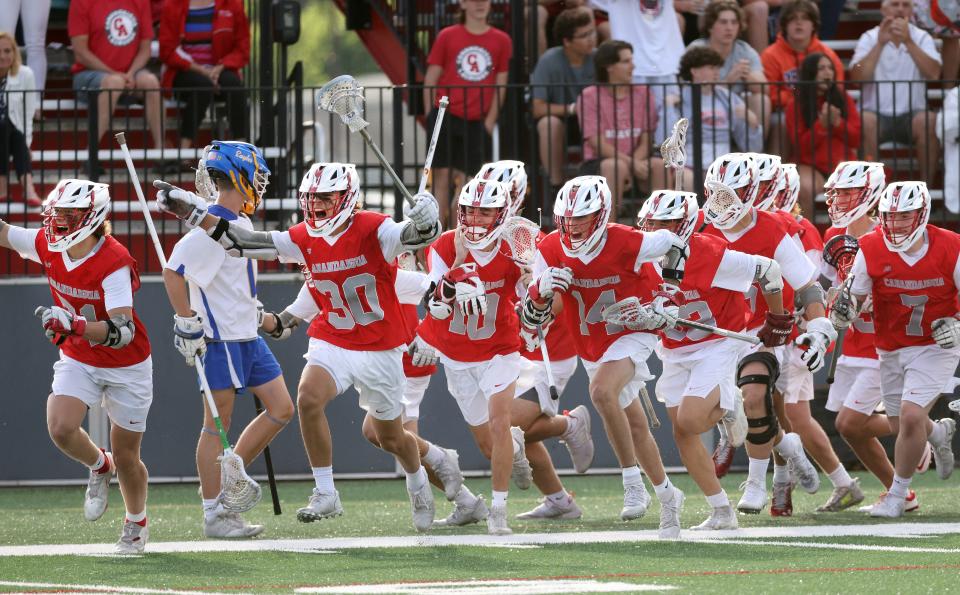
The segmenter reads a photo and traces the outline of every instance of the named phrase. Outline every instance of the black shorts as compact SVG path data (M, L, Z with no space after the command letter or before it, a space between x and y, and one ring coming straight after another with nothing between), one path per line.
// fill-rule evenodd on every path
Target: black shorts
M459 170L471 177L489 160L491 152L491 137L486 131L482 120L472 121L463 119L446 112L443 120L432 164L432 168L451 168ZM432 132L437 113L435 108L429 115L427 120L428 130Z

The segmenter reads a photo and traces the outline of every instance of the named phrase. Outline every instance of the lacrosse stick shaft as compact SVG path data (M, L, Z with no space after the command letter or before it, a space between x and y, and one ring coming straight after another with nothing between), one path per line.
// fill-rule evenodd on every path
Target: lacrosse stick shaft
M641 387L639 392L640 396L641 404L648 419L648 422L652 429L657 429L662 425L655 411L646 386L645 385Z
M553 401L558 401L559 397L559 394L554 377L544 334L542 330L542 326L538 325L537 328L537 332L539 340L541 354L545 368L551 397Z
M231 453L232 449L223 426L206 377L202 359L199 354L195 354L194 358L194 362L201 385L205 400L209 408L217 428L221 443L225 453Z
M264 461L266 466L269 485L271 492L274 514L281 515L282 513L272 461L269 444L263 450ZM254 403L256 411L258 415L264 411L264 407L258 397L254 396Z
M836 341L829 367L826 382L829 384L833 384L835 379L835 374L838 361L842 353L843 344L846 333L846 328L844 331L840 333Z
M676 324L705 331L724 337L735 339L756 345L761 343L759 338L754 336L708 325L695 321L683 319L679 319Z
M370 135L365 129L361 129L359 132L368 146L374 153L378 160L390 176L398 190L400 191L407 203L411 206L415 204L414 198L404 184Z
M437 116L433 128L430 143L427 151L418 193L425 192L432 166L432 162L443 119L449 100L446 95L440 98Z

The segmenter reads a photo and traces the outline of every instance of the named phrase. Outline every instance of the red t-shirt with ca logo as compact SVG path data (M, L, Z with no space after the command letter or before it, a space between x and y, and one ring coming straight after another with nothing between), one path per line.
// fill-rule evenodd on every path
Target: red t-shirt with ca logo
M127 72L137 53L141 42L153 38L151 14L148 0L71 0L68 18L68 33L70 37L87 35L88 46L92 53L112 69L118 72ZM74 74L86 69L78 62L71 67Z
M462 24L444 28L438 35L428 57L428 65L440 66L443 70L437 86L450 85L455 86L447 89L440 88L436 94L437 102L442 95L448 95L450 102L448 109L452 115L469 120L481 120L489 109L494 98L493 87L483 88L479 86L495 84L496 73L507 72L512 52L512 41L506 33L493 27L479 35L471 34ZM475 85L479 88L465 88Z

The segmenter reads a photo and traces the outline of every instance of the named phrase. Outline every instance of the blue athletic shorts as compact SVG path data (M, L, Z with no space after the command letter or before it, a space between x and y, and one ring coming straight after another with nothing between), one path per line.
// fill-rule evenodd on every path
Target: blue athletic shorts
M205 372L211 390L234 388L239 393L250 387L260 386L280 376L282 372L276 359L263 338L259 337L253 340L238 342L208 342L204 362Z

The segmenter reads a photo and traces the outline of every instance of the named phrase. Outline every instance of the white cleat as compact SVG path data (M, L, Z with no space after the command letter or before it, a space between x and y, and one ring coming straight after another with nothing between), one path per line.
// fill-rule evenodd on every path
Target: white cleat
M712 509L710 517L700 524L691 528L691 530L696 531L727 530L733 530L738 529L738 521L732 507L728 505Z
M810 494L814 494L818 491L820 484L820 478L817 470L805 454L800 437L794 433L785 433L780 445L789 440L789 445L795 454L792 456L787 456L781 449L776 447L781 456L787 459L787 465L791 476L795 477L799 486L806 492Z
M942 446L933 446L933 456L939 478L946 481L951 475L955 465L955 458L952 446L952 442L956 429L956 420L949 418L942 418L937 423L945 427L946 437Z
M470 524L477 523L488 518L489 510L484 501L483 496L478 495L471 506L463 506L456 504L454 510L444 519L438 520L434 522L433 527L465 526Z
M433 467L433 471L444 487L445 496L448 501L453 501L463 484L464 478L458 462L459 456L457 450L441 448L444 454L443 462Z
M507 524L507 514L506 505L501 506L491 506L489 510L489 514L486 520L487 524L488 534L493 535L510 535L513 533Z
M307 506L297 510L297 518L299 522L307 523L329 518L333 518L343 514L343 509L340 500L338 490L331 493L320 492L318 488L314 488Z
M748 431L748 424L743 405L743 399L742 394L739 389L735 391L735 400L733 410L725 412L721 420L727 435L727 440L732 447L737 448L743 445Z
M532 469L525 455L525 449L524 432L520 427L512 426L511 432L515 447L512 474L512 479L514 483L519 489L524 490L529 489L532 483Z
M906 504L905 499L891 496L888 492L884 497L871 507L870 512L870 517L881 518L900 518L905 511Z
M538 506L532 510L517 515L516 518L526 520L541 520L545 519L564 520L578 519L582 517L582 511L575 501L572 495L568 494L566 502L556 503L547 498L543 498Z
M584 405L580 405L568 413L568 430L562 437L562 441L568 450L576 472L581 474L586 472L593 463L595 450L591 432L591 416L589 411Z
M624 486L624 504L619 517L624 521L636 520L642 518L645 514L651 501L650 496L645 487L642 481L639 483Z
M203 532L205 537L210 538L249 538L254 537L262 533L264 529L264 525L255 525L247 523L238 513L221 510L213 518L205 518Z
M658 530L658 535L660 539L665 540L679 539L681 531L680 518L685 498L684 492L673 486L673 497L667 501L661 501L661 507L660 522Z
M905 505L904 512L913 512L919 509L920 505L919 500L914 490L911 489L905 501ZM864 512L869 513L872 511L873 507L880 503L886 496L887 492L882 492L876 503L859 507L857 512Z
M109 464L109 471L101 474L91 470L89 471L88 486L85 493L84 506L84 515L85 519L92 522L98 520L105 512L108 506L109 485L112 477L115 472L115 467L112 454L109 452L104 452L105 456Z
M839 486L834 488L830 498L826 503L815 510L818 512L838 512L856 505L863 501L865 496L859 484L859 478L854 478L849 486Z
M142 554L149 537L149 531L146 526L142 526L131 521L125 520L120 538L114 547L117 554L128 555Z
M433 524L435 516L435 508L432 488L429 482L425 482L423 486L417 491L408 491L412 509L413 525L416 531L420 532L424 532L429 530Z
M758 514L767 506L767 494L766 487L763 480L755 480L749 479L740 485L740 489L744 490L740 500L737 505L737 510L742 513L747 514Z

